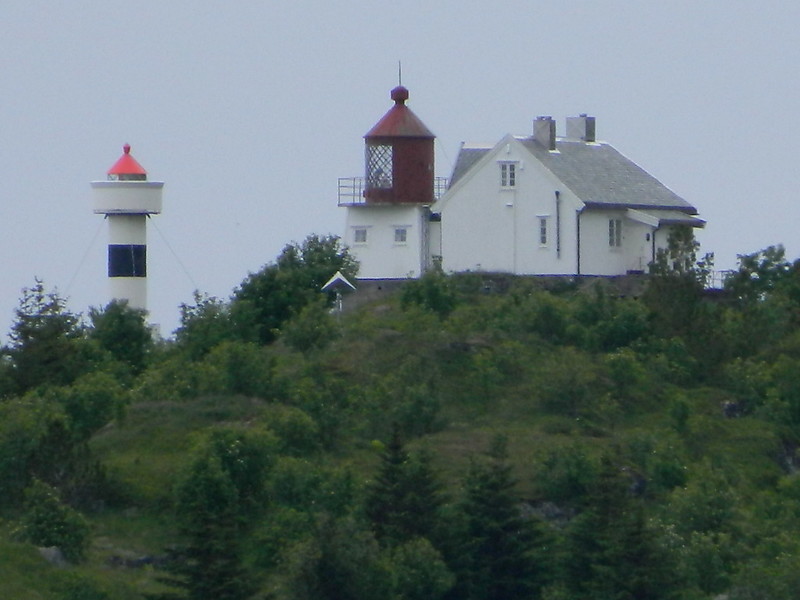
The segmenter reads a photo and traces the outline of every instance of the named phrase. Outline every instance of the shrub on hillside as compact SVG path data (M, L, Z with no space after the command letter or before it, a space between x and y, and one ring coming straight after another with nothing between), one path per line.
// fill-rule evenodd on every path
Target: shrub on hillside
M401 303L404 308L413 305L417 305L435 313L442 318L447 317L457 305L457 296L450 278L437 271L429 271L420 278L408 281L401 290Z
M44 547L58 547L66 559L74 563L83 562L90 539L90 528L86 519L79 513L61 502L57 490L39 480L35 480L25 492L25 510L16 533L20 539Z
M319 298L303 307L298 313L281 327L281 337L290 347L299 352L306 353L324 348L339 335L335 320L323 298Z
M272 356L262 347L254 343L230 341L219 345L209 352L202 364L207 367L209 372L217 375L216 380L208 380L209 386L215 383L219 387L206 390L213 393L241 395L266 399L270 399L273 394L273 375L275 368L275 362Z

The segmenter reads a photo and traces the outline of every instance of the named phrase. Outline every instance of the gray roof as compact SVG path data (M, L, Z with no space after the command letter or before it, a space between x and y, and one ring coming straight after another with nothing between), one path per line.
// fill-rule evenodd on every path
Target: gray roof
M465 174L487 153L492 149L490 148L485 148L465 147L462 145L455 164L450 180L449 186L451 187Z
M556 152L551 152L532 138L521 138L520 143L589 207L670 209L689 214L697 214L696 208L668 188L633 162L606 143L589 143L577 140L557 139ZM490 150L483 148L462 148L456 162L451 180L451 186Z

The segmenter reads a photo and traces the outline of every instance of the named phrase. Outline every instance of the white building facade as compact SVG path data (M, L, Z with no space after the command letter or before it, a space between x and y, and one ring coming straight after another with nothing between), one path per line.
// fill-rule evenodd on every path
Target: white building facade
M428 267L428 225L430 217L429 206L402 206L398 205L370 206L365 204L349 206L346 223L346 238L350 251L360 263L359 279L387 279L418 278Z

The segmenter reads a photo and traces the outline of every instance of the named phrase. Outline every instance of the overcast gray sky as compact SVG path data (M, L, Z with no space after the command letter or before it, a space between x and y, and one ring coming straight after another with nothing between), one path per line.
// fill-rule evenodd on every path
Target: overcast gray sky
M598 138L609 142L699 209L709 226L700 236L704 251L715 251L719 268L732 268L738 255L782 242L793 260L800 252L796 231L800 218L796 159L800 125L797 108L800 91L800 3L795 0L536 1L472 2L463 0L391 1L101 1L0 0L0 332L8 331L21 291L38 277L67 298L75 313L106 304L105 249L107 234L102 217L91 213L89 181L103 178L127 142L151 179L165 181L163 214L150 220L149 235L150 312L167 335L178 325L179 303L191 301L194 288L225 299L249 272L274 259L284 245L314 232L341 234L345 215L337 206L337 178L363 173L363 134L390 108L389 90L397 84L397 62L401 60L411 108L437 136L437 175L449 176L460 142L497 142L505 133L528 134L536 115L553 115L562 129L565 116L585 112L597 117Z

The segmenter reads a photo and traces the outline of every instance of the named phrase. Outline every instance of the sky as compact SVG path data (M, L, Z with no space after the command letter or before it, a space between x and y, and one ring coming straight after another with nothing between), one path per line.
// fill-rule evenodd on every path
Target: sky
M148 223L149 317L167 337L179 325L180 303L192 303L194 289L226 300L245 277L275 259L285 245L311 234L343 234L345 208L337 208L337 178L363 174L363 136L392 105L388 92L398 83L398 61L402 62L402 82L410 91L409 106L436 135L436 175L448 177L462 141L495 143L506 134L530 134L535 116L552 115L563 132L565 117L587 112L597 118L597 134L698 208L708 225L698 236L704 252L714 252L718 269L735 268L738 256L783 243L790 259L800 256L797 144L800 139L800 36L800 4L794 0L660 0L472 1L468 0L386 1L102 0L0 0L0 317L0 333L8 331L23 290L38 279L67 299L70 311L82 313L108 303L106 268L107 224L91 210L90 181L103 180L127 142L151 180L164 181L164 210Z

